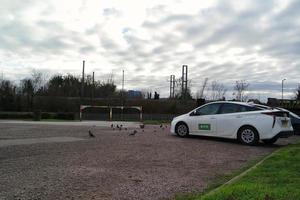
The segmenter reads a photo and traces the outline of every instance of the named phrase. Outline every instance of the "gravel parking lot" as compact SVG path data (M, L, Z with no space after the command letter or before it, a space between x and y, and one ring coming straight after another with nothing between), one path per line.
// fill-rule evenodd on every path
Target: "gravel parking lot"
M158 126L146 126L144 131L138 128L130 127L126 130L114 130L109 127L94 127L86 125L82 126L45 124L31 123L33 124L11 123L0 122L0 129L0 166L0 199L142 199L170 199L177 193L200 191L217 175L229 173L245 165L250 160L257 159L273 151L283 145L299 140L298 136L283 140L270 147L262 145L254 147L244 146L230 140L213 139L201 137L181 138L170 135L169 128L163 130ZM89 138L88 133L89 128L95 134L96 138ZM135 136L128 136L134 130L138 131Z

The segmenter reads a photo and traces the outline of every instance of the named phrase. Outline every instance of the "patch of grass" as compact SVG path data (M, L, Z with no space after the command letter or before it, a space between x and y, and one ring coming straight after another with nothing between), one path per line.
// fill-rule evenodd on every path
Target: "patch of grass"
M248 169L255 165L261 159L258 159L254 160L248 161L246 165L240 169L236 170L231 173L227 174L217 174L205 189L200 193L201 192L196 192L184 194L176 194L174 199L177 200L194 200L205 194L210 191L219 187L228 181L237 176Z
M41 121L48 122L78 122L81 120L77 120L65 119L41 119Z
M222 186L215 191L201 195L196 196L191 199L203 200L250 200L254 199L269 200L296 200L300 199L300 144L294 144L283 148L276 152L255 168L235 181L227 185ZM185 198L190 199L192 198Z

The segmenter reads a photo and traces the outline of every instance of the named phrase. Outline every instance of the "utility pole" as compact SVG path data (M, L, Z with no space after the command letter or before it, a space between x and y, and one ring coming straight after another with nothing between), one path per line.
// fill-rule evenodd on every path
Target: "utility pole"
M124 103L124 70L122 70L122 92L121 93L122 97L121 95L122 101L122 105L121 114L121 118L123 121L123 117Z
M85 60L83 60L83 65L82 74L81 89L81 99L85 98L84 97L84 88L85 74Z
M287 79L283 78L285 79L282 79L282 92L281 105L283 104L283 97L284 99L283 92L283 87L284 81Z
M188 72L188 67L187 65L183 65L182 68L182 98L185 99L186 99L187 95L187 89L188 75L187 76Z
M124 89L124 69L122 72L122 92Z
M175 75L170 75L170 99L171 99L175 97Z
M92 79L93 88L92 89L92 100L94 100L95 92L95 72L93 72Z

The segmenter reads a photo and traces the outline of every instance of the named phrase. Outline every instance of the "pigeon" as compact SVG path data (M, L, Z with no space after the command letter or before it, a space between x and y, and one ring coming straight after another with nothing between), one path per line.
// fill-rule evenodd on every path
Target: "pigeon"
M89 133L89 137L93 137L94 139L95 136L91 131L90 129L88 132Z
M116 127L119 129L120 128L118 124L117 125Z
M160 127L161 128L164 126L161 124Z
M144 124L140 124L140 128L143 129L145 128L145 125Z
M135 136L135 135L137 132L135 129L133 132L128 135L131 136Z

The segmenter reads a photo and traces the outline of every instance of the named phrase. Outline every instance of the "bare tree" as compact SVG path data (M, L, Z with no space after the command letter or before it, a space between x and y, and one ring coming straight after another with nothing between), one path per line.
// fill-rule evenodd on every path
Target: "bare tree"
M183 97L182 84L182 78L177 78L179 79L175 79L175 86L174 91L175 89L174 93L175 91L175 98L181 98ZM186 98L188 99L192 99L191 88L191 80L188 80L187 85Z
M300 84L298 84L298 86L295 91L295 98L296 100L300 100Z
M217 81L212 81L211 86L211 100L220 100L224 98L227 91L228 90L224 87L225 86Z
M245 93L247 90L249 86L249 82L248 84L245 80L239 80L241 81L236 81L234 88L235 92L236 90L235 97L236 95L236 100L241 101L247 101L248 97Z
M204 98L205 98L205 97L204 93L208 83L208 78L205 78L199 91L197 91L196 97L197 99Z
M45 84L46 80L46 75L42 72L41 71L33 70L31 74L31 78L30 79L32 80L32 84L34 92L35 93L41 89Z

